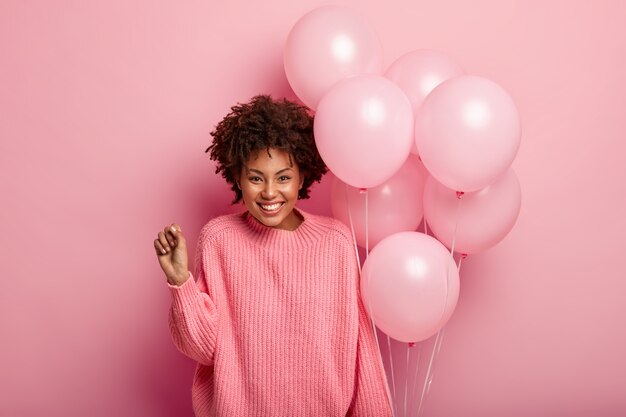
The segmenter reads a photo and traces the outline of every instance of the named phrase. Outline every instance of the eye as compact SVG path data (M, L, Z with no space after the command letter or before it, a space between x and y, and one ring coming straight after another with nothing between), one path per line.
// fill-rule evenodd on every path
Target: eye
M282 175L284 176L280 176L279 179L281 182L285 182L291 179L290 178L289 176Z
M250 178L249 176L249 181L254 183L262 181L260 180L262 179L258 176L251 176Z

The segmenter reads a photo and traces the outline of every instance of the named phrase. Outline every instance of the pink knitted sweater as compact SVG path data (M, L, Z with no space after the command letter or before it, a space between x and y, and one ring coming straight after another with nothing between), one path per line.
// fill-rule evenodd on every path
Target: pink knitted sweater
M360 298L358 268L351 235L347 227L335 219L309 214L297 209L304 219L296 230L290 231L266 227L247 213L221 216L210 221L201 229L195 259L195 273L181 287L168 284L172 297L169 320L172 339L180 351L198 362L192 386L193 406L196 416L242 417L249 416L287 416L291 417L360 416L382 417L391 416L383 365L378 352L371 322Z

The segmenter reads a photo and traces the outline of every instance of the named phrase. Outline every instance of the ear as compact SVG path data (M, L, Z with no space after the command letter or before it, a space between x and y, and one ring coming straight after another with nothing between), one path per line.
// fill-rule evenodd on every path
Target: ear
M304 180L305 178L305 176L301 174L300 177L299 186L298 188L299 190L302 189Z

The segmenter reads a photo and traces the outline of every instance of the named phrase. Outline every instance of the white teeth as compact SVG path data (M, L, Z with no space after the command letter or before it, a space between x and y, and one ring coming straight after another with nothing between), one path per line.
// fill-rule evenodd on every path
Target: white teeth
M277 204L268 205L264 205L260 204L261 207L265 210L269 211L273 211L277 209L281 206L282 203L275 203Z

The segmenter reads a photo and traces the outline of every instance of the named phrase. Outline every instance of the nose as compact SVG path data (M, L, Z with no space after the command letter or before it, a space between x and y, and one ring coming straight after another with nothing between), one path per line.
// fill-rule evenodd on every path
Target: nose
M277 191L275 185L272 181L266 181L264 187L262 191L262 198L266 200L271 200L275 198L277 194Z

